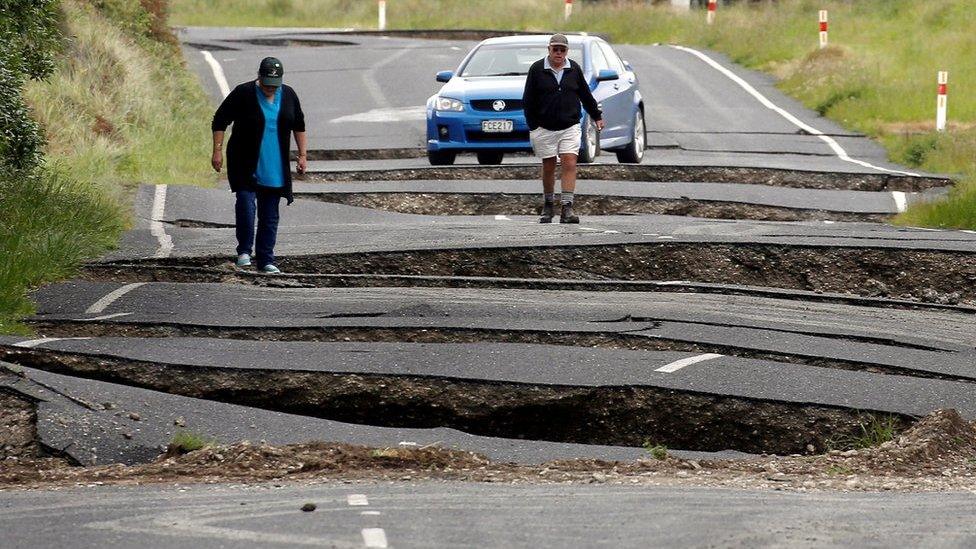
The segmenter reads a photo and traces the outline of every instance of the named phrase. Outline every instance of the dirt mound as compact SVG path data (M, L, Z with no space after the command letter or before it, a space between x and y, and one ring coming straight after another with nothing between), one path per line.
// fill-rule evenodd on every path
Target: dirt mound
M874 469L891 472L906 473L920 473L931 470L944 471L946 467L968 462L969 458L976 456L976 422L969 422L963 419L956 410L938 410L921 420L894 440L887 442L876 448L865 449L859 452L858 460Z

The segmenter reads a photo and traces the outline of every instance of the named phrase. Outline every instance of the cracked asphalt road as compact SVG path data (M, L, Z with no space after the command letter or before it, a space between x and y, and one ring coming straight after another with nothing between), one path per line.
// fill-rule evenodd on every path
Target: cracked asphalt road
M201 399L148 378L111 377L118 364L136 363L161 373L261 371L407 380L427 379L533 391L626 388L703 400L653 400L670 416L692 421L691 403L733 401L742 425L762 437L801 412L852 414L867 410L910 417L948 406L976 418L972 387L976 369L976 316L970 282L976 282L976 234L819 219L797 222L700 218L624 212L585 216L580 226L540 226L530 214L465 215L447 210L404 213L320 201L321 195L491 193L533 197L538 184L516 171L533 164L530 157L510 157L495 175L458 171L431 179L424 158L370 159L370 150L423 147L423 101L436 90L433 72L454 67L474 42L341 34L304 30L187 28L181 33L187 61L216 102L221 93L200 50L212 52L232 84L251 78L259 59L271 53L281 58L308 114L311 149L365 151L366 158L314 162L323 181L362 174L364 181L301 182L297 203L283 210L278 252L292 277L263 277L233 270L233 198L224 188L140 187L134 201L134 225L117 248L79 279L39 289L35 336L0 338L0 350L14 372L0 375L0 386L38 399L38 437L48 448L63 449L80 463L139 462L152 458L181 424L229 443L246 437L281 444L317 438L380 446L434 443L482 452L493 459L526 463L577 457L630 460L647 453L639 444L585 444L462 429L448 420L431 426L425 416L331 408L311 412L227 397ZM426 483L363 486L383 506L383 516L346 513L342 486L194 488L191 495L168 488L72 491L56 502L49 493L0 495L0 521L11 545L69 539L94 545L125 534L127 545L168 546L175 539L214 545L326 544L362 547L381 532L392 546L523 545L568 539L587 545L640 546L649 536L672 544L859 544L883 540L971 539L973 533L947 517L973 506L968 496L785 496L772 493L595 487L505 487ZM701 179L656 181L581 180L580 201L601 197L699 201L788 210L888 216L910 203L943 193L949 181L935 177L892 179L882 148L817 116L779 93L768 78L710 56L801 122L828 134L854 158L882 169L846 161L704 62L676 48L624 46L617 48L635 67L648 100L649 151L644 163L652 168L695 167ZM659 279L637 267L627 282L598 274L600 265L574 266L590 252L617 249L617 269L644 258L634 251L673 244L714 253L686 257L687 280ZM528 284L508 255L484 260L481 278L455 273L458 249L476 261L500 250L571 250L553 266L536 256L528 258L547 268ZM837 268L788 256L799 249L809 253L857 252ZM668 450L686 457L743 455L724 451L744 439L729 437L729 444L705 453L676 445ZM44 532L24 530L26 512L58 515ZM299 500L318 500L333 519L308 523L322 513L298 514ZM352 268L362 278L368 287L332 287ZM736 265L736 277L716 281L704 275L723 265ZM833 287L817 281L861 269L849 284ZM844 508L849 526L824 533L822 522L844 522L830 509ZM611 516L616 527L581 527L594 516ZM925 525L901 531L909 515ZM571 288L551 273L580 278ZM791 284L779 282L777 270L793 276ZM751 249L754 257L733 256L737 249ZM604 155L599 167L616 166Z

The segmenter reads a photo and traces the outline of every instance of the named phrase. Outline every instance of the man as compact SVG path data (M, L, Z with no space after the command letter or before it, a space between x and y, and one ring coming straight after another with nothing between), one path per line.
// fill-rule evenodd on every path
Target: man
M528 72L523 95L523 105L533 147L536 155L541 157L543 164L542 171L544 202L540 223L551 223L554 216L554 195L557 154L562 165L561 182L561 207L560 223L579 223L579 217L573 213L577 155L581 145L581 103L600 131L604 126L601 111L592 95L579 64L567 58L569 45L567 37L562 34L555 34L549 39L547 56L533 64Z
M307 166L305 120L297 94L291 87L283 84L283 66L277 58L267 57L260 62L257 79L240 84L226 97L217 110L212 120L213 142L212 167L219 173L223 164L222 146L226 129L232 123L234 128L227 147L227 173L231 190L236 194L235 215L237 242L237 267L250 267L253 250L258 271L270 274L281 273L275 262L274 249L277 237L280 198L286 198L288 205L293 201L292 182L289 166L289 147L292 133L297 145L297 173L304 173ZM257 224L255 235L255 215Z

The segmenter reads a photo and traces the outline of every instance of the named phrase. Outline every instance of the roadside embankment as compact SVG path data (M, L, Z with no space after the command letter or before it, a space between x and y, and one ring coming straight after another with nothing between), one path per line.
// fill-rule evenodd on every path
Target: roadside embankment
M0 53L0 81L6 93L0 103L0 268L0 333L26 330L16 321L33 310L27 291L43 283L71 276L80 264L114 246L128 222L128 192L136 183L212 182L205 160L208 154L206 127L195 134L184 131L209 114L209 107L198 85L182 66L180 50L165 24L164 2L129 0L95 3L68 0L9 2L0 13L0 41L13 46Z

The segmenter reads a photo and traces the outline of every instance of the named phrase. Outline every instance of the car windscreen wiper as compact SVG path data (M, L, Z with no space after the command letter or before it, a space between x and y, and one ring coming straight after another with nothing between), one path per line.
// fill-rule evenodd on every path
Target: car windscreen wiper
M482 76L490 77L499 76L516 76L527 75L527 73L525 72L506 72L502 73L498 73L481 75Z

